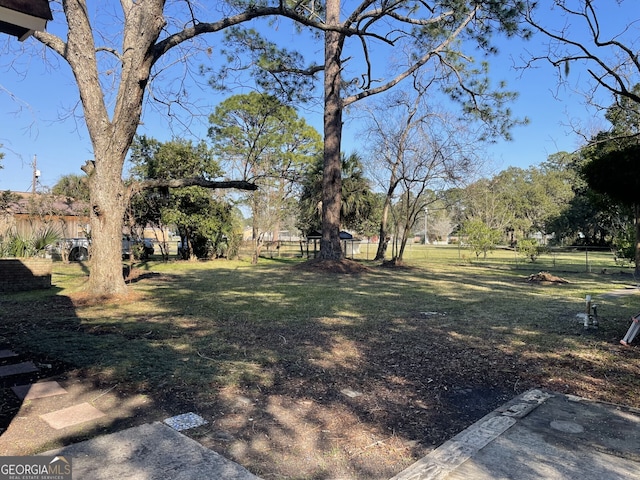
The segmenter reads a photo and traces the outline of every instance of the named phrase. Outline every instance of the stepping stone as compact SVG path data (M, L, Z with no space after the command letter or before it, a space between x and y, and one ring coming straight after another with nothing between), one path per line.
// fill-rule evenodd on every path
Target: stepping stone
M19 355L10 350L4 349L0 349L0 359L3 359L10 358L18 356Z
M55 381L48 381L46 382L41 382L33 384L17 386L12 387L12 389L19 398L23 400L30 400L65 394L68 392L65 389L61 387L59 383Z
M40 416L40 418L50 425L53 428L57 430L103 417L105 414L88 403L83 403L81 404L66 408L46 414Z
M197 427L203 425L207 424L208 422L198 415L192 412L187 413L168 418L164 420L165 424L178 431L181 431Z
M0 366L0 377L8 377L14 375L36 372L40 370L31 362L22 362L22 363Z

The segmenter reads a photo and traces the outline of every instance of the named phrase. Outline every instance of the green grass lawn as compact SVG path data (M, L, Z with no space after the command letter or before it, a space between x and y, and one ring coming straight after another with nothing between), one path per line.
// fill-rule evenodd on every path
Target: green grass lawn
M515 260L511 251L495 251L479 261L455 247L412 246L406 253L407 267L390 269L366 262L370 271L355 276L295 268L300 259L261 259L257 266L244 261L138 263L138 278L130 284L131 298L95 303L82 289L87 271L82 265L55 264L52 290L4 295L0 300L0 338L11 347L63 362L87 376L180 404L190 406L213 420L209 430L194 433L199 440L242 463L258 474L297 478L323 478L323 474L351 478L387 478L509 398L529 388L540 387L639 407L640 365L636 347L624 349L618 343L629 326L631 315L640 311L639 295L607 296L609 292L635 286L631 270L617 267L609 254L588 254L591 267L587 272L584 252L568 252L533 264ZM586 294L598 304L600 328L585 330L575 315L584 311ZM569 282L562 284L528 283L529 274L548 269ZM218 441L212 432L230 432L235 441ZM340 393L346 388L363 393L354 399ZM374 442L385 438L384 449Z

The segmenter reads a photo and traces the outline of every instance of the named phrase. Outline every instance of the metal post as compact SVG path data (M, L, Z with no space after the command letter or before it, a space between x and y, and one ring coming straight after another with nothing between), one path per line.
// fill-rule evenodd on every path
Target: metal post
M426 246L427 242L427 223L428 213L428 209L425 205L424 212L425 210L425 216L424 233L425 231L424 239L424 243Z
M589 273L590 271L589 265L588 252L588 248L589 247L585 246L585 256L586 272Z
M584 328L588 328L591 314L591 295L586 295L586 314L584 318Z

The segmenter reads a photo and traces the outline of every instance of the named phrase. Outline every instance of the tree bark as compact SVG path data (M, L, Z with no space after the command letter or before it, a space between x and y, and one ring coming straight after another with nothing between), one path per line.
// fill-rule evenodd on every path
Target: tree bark
M374 261L381 261L385 259L385 255L388 243L386 240L387 235L387 231L388 215L390 207L390 199L387 195L385 198L380 225L378 246Z
M329 260L338 260L343 258L339 235L340 228L341 192L342 185L341 178L341 164L340 153L342 126L341 69L341 54L343 39L340 33L333 31L325 31L325 65L324 88L324 159L322 205L322 237L320 241L320 247L319 258ZM326 0L326 21L329 26L338 26L340 22L340 0Z
M205 188L218 189L236 189L252 191L257 190L257 185L247 181L212 181L197 177L192 178L172 179L143 180L134 185L134 189L140 190L165 187L170 188L181 188L191 186L200 186Z
M122 251L123 220L126 206L124 200L124 188L121 178L121 173L104 162L98 162L98 166L94 170L89 178L90 190L90 207L91 243L90 275L87 287L93 293L97 295L110 295L124 293L126 289L121 263ZM103 156L95 151L97 159Z
M144 92L153 62L152 48L164 26L164 18L162 14L162 2L141 2L137 4L130 3L125 13L126 23L121 60L122 70L120 86L111 118L107 109L99 79L95 44L85 2L81 1L64 1L64 8L69 28L67 44L62 54L71 67L77 83L85 117L94 152L94 160L85 165L85 172L89 174L92 252L90 276L87 286L94 295L110 295L124 293L126 289L120 261L113 261L122 257L122 229L127 197L122 178L124 161L140 121ZM145 29L126 28L130 25L145 25Z
M380 225L378 247L374 261L380 261L384 260L388 243L386 239L388 235L387 230L389 210L390 210L393 196L397 183L396 174L397 162L392 170L389 188L385 197Z
M634 204L633 208L635 216L634 220L635 230L635 267L634 274L636 277L640 276L640 204Z

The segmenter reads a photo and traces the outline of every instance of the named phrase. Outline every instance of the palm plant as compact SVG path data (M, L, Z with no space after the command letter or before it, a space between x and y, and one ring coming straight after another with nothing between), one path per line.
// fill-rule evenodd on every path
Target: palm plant
M46 248L61 240L62 236L55 228L48 226L38 231L33 233L29 236L20 234L16 232L12 232L0 238L0 257L16 257L20 258L42 256Z

